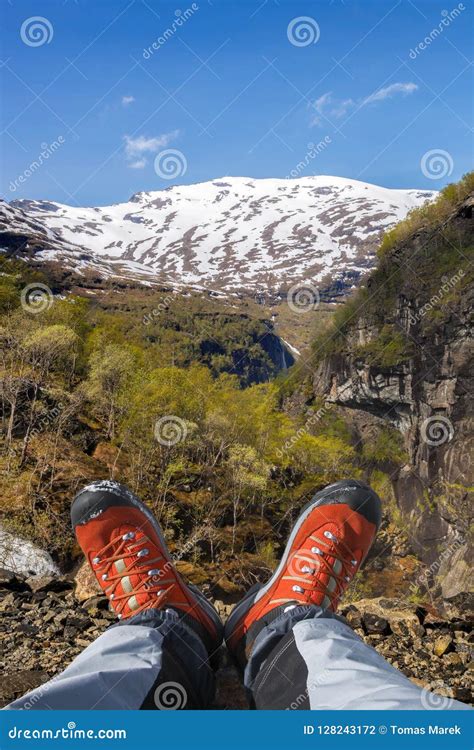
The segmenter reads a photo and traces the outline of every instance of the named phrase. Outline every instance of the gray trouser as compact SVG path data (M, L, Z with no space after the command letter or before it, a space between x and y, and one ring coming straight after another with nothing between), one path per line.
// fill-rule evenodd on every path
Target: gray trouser
M467 709L466 705L450 700L437 698L411 682L358 637L345 623L315 607L296 607L277 618L261 630L256 639L245 672L245 683L253 705L259 709L414 709L436 708ZM122 624L111 627L83 652L58 676L9 705L9 709L133 709L145 708L165 710L182 708L199 709L209 707L213 697L214 680L204 645L191 628L179 621L178 616L170 610L163 612L149 610Z

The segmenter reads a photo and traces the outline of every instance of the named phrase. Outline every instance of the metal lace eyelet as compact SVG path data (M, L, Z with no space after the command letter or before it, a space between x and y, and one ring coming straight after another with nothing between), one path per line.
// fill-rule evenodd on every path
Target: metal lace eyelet
M143 557L148 555L149 554L149 550L145 548L137 552L137 557Z
M100 558L98 557L94 557L96 558L93 558L92 562L94 565L98 565L100 562Z
M321 550L317 547L313 547L312 546L311 551L314 554L321 555L323 554Z
M122 540L125 541L131 540L135 538L135 532L128 532L122 536Z
M102 580L105 580L103 581L107 580L107 573L103 573L105 574L102 574Z

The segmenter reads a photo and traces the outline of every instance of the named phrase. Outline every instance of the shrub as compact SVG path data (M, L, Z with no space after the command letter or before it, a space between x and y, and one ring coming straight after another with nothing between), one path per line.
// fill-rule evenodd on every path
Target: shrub
M355 349L355 356L362 359L368 364L381 367L392 367L403 363L412 357L414 353L414 348L412 342L406 338L402 332L398 330L392 325L386 324L382 328L378 336L366 344Z

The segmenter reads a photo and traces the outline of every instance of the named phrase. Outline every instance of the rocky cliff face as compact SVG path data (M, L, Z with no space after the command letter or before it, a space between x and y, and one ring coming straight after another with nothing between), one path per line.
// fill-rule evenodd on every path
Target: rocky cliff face
M446 600L472 591L469 573L472 558L469 542L470 528L472 534L472 504L468 493L472 483L472 395L473 389L471 323L474 292L469 273L469 256L472 252L474 200L471 196L442 225L423 229L391 249L369 281L335 347L317 367L313 382L314 391L331 402L388 420L402 432L410 461L393 475L394 490L415 551L429 567L427 583L440 591Z

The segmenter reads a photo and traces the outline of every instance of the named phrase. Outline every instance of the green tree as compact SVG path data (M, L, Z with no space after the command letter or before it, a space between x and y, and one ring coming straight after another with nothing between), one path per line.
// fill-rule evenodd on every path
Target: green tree
M229 448L226 463L230 474L233 514L232 543L232 553L235 548L235 539L240 506L243 501L251 502L255 499L256 495L265 493L270 473L270 466L260 458L257 452L253 447L236 443Z
M104 423L106 437L112 440L115 436L118 422L122 419L127 410L129 388L132 383L137 364L134 354L128 347L110 344L102 351L96 351L91 355L89 375L84 385L86 395L91 404L92 411L96 417Z

